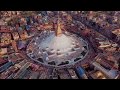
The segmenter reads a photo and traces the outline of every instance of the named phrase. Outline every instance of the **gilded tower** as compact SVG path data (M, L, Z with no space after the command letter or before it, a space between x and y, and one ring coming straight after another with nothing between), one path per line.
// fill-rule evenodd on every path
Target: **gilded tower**
M59 17L59 11L58 14L57 26L56 33L55 31L56 36L60 36L62 33L60 22Z
M60 36L62 33L62 32L59 20L58 18L57 24L56 35L56 36Z

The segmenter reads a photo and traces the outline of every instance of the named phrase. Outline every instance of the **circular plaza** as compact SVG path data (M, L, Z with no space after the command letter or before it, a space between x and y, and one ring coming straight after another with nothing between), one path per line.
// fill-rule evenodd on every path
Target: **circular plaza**
M56 33L56 31L44 30L46 31L42 31L39 35L32 39L30 43L28 45L27 50L27 54L31 59L32 60L44 65L56 67L60 67L64 66L73 65L77 62L78 62L84 59L86 56L88 52L88 45L86 41L85 41L80 37L74 34L67 32L66 31L61 34L57 36Z

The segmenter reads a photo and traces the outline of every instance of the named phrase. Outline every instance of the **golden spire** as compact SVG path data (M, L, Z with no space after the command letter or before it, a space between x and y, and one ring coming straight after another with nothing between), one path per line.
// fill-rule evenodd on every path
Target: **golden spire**
M59 10L58 12L58 16L57 25L57 29L55 33L56 33L56 36L59 36L63 33L62 32L59 19Z

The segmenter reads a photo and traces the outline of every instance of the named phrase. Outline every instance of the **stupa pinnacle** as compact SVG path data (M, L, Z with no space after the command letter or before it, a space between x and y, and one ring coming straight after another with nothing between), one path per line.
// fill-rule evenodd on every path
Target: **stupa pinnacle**
M55 31L56 36L60 36L62 33L62 32L59 19L59 13L58 11L58 16L57 25L57 29Z
M62 34L62 30L61 29L59 19L57 23L57 28L55 34L56 32L56 36L60 36Z

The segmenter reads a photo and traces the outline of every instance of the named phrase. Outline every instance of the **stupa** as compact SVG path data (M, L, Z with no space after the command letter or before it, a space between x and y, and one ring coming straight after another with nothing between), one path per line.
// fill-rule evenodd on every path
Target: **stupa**
M55 67L60 67L69 65L73 64L72 65L79 61L83 60L86 55L87 55L88 51L88 46L86 41L85 41L80 37L79 37L76 35L66 31L63 32L61 29L61 26L59 17L58 16L57 25L57 29L53 31L54 30L49 31L47 30L43 31L40 35L33 39L29 44L27 48L27 54L31 59L32 60L33 60L41 64L42 64Z

